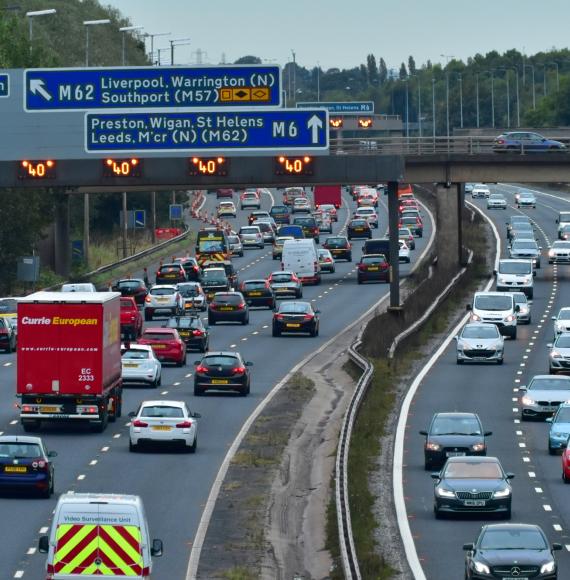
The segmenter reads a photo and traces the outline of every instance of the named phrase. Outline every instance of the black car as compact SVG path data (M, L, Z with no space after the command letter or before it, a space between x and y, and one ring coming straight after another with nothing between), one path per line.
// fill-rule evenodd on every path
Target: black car
M182 340L186 343L187 349L195 349L203 353L207 351L209 346L209 334L207 329L199 316L176 316L168 319L167 323L162 326L176 329Z
M320 241L319 235L320 233L319 227L315 218L313 217L294 217L292 224L296 225L301 227L305 238L313 238L318 244Z
M53 451L48 451L41 438L29 436L5 436L0 437L0 489L9 491L22 490L37 492L44 498L49 498L54 492L54 466L51 459L58 454Z
M119 280L116 284L112 286L112 291L119 292L122 296L129 297L134 297L135 301L138 305L143 305L148 292L148 287L143 279L137 279L129 278Z
M230 287L235 288L238 286L238 273L230 259L223 261L207 261L203 264L202 269L204 271L210 268L222 268L224 269L230 285Z
M314 337L319 335L319 310L314 310L309 302L281 302L278 309L273 315L272 334L274 337L279 336L284 332L291 333L308 333Z
M208 300L212 299L216 292L230 291L230 283L223 267L218 267L214 268L209 268L203 271L201 277L201 286L205 293Z
M215 294L208 306L208 324L214 325L220 322L239 322L243 325L249 324L249 308L241 292L220 292Z
M449 457L462 456L485 456L487 450L486 437L493 435L491 431L484 431L479 418L477 414L473 413L444 412L434 414L428 430L418 432L425 436L424 451L424 466L426 470L431 470L435 467L441 467Z
M5 318L0 318L0 349L3 349L6 353L11 353L16 350L17 346L17 338L15 330L11 323L9 319Z
M365 238L372 239L372 231L368 222L366 219L353 219L348 223L347 230L347 234L348 240L355 238Z
M357 268L357 283L360 284L370 281L383 281L389 284L390 278L390 269L389 264L384 254L369 254L362 256Z
M204 356L201 361L195 361L196 366L194 378L194 395L199 396L203 394L208 390L238 391L240 395L244 396L250 393L250 384L251 380L249 368L254 363L248 362L244 362L240 354L236 352L227 352L211 352Z
M334 257L335 261L341 259L345 259L349 262L352 262L352 246L346 237L342 236L336 236L332 237L327 237L322 245L323 249L328 249Z
M185 270L180 263L168 263L160 266L157 271L155 280L156 284L174 284L187 281L187 279Z
M388 260L389 256L390 244L388 238L376 238L365 241L363 245L362 250L363 255L370 254L384 254Z
M195 257L187 256L185 257L175 258L172 263L177 263L181 265L184 269L186 276L186 281L199 281L200 275L200 268L197 261Z
M431 477L435 480L434 495L434 516L439 519L445 514L460 513L494 513L501 514L506 519L510 519L511 513L512 490L510 481L515 475L504 471L499 460L495 457L449 457L440 473L432 473Z
M244 298L249 306L264 306L270 309L274 309L276 305L275 293L267 280L263 279L253 279L251 280L247 280L241 283L240 290Z
M558 568L553 552L562 550L562 545L556 542L551 545L540 527L532 524L491 524L483 526L475 543L464 544L462 549L466 551L465 562L465 580L472 580L541 578L539 580L558 580Z

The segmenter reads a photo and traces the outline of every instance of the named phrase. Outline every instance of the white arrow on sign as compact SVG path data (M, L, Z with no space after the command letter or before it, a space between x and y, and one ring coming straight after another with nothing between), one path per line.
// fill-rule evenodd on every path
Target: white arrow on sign
M323 123L321 119L317 115L313 115L307 123L307 127L312 130L312 143L314 144L318 143L319 139L319 129L323 127Z
M30 79L30 92L35 95L39 93L45 100L49 101L52 99L52 95L45 89L44 81L40 79Z

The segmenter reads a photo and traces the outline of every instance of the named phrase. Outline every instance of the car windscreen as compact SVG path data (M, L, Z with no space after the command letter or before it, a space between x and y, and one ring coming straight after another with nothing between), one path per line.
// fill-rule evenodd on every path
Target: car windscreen
M528 301L525 294L521 292L515 292L517 293L512 293L515 304L526 304L529 302Z
M570 212L560 212L559 217L559 222L570 222Z
M499 261L499 273L504 274L520 274L518 275L530 274L532 271L532 266L530 262L513 262Z
M279 309L279 313L296 314L302 314L310 312L310 305L301 303L282 303Z
M42 454L40 446L36 444L21 442L4 442L0 444L0 459L25 459L42 457Z
M529 192L521 192L520 195L521 198L534 198L534 194L533 194Z
M290 282L292 279L292 275L288 273L276 273L278 274L273 274L271 278L273 284L274 283L283 283Z
M543 390L547 391L566 390L570 390L570 380L566 377L562 378L562 377L557 378L553 377L543 377L532 380L528 387L528 390Z
M139 281L135 280L129 280L125 281L120 281L116 284L119 289L123 288L128 289L133 289L138 288L141 284Z
M180 286L179 285L178 290L182 297L188 298L189 297L194 297L200 295L199 287L196 285L187 285L189 286L183 285L185 286Z
M151 289L150 294L154 296L164 296L173 295L177 292L174 288L155 288Z
M238 305L242 303L243 299L241 295L233 294L219 294L214 297L214 302L218 304Z
M159 405L154 406L143 406L139 415L139 416L147 418L180 418L184 417L184 413L181 407L174 407Z
M475 297L474 307L481 310L494 311L499 311L510 310L513 305L511 296L484 295Z
M150 340L157 340L166 341L175 339L174 334L167 332L153 332L148 330L143 333L142 338Z
M144 360L149 358L149 352L145 350L132 349L134 350L126 350L122 355L122 359L131 360Z
M560 335L556 341L555 346L555 347L564 348L570 348L570 335Z
M207 240L207 239L199 242L198 248L200 252L224 252L224 247L223 240Z
M553 247L554 248L566 250L570 249L570 242L559 241L555 241L557 242L554 242Z
M13 299L4 299L0 301L0 314L17 314L17 301Z
M265 289L265 281L246 281L248 282L244 282L244 289L247 290Z
M570 407L563 407L558 410L555 421L557 423L570 423Z
M473 339L490 339L497 338L499 335L498 329L495 325L489 326L480 326L466 326L461 334L462 338Z
M512 250L538 250L538 246L535 241L531 240L515 240L512 245Z
M438 416L434 421L430 431L430 435L466 435L475 436L482 435L480 424L474 417L454 417Z
M488 528L481 537L479 547L482 550L547 550L548 548L544 538L541 533L534 529L490 529Z
M504 200L505 198L500 194L491 194L489 198L491 200Z
M468 462L452 462L448 463L444 471L443 476L450 479L500 479L504 476L498 463L486 461Z
M557 317L557 319L562 320L566 320L570 319L570 308L562 308L559 313Z
M510 217L510 222L511 224L518 223L530 223L530 219L528 216L520 215L514 215Z
M325 242L327 246L334 248L343 248L347 246L347 240L343 238L327 238Z
M533 231L533 225L528 222L515 222L513 225L513 230L518 231Z
M201 364L208 367L217 366L227 367L228 366L239 366L239 360L235 357L231 356L217 355L209 356L202 359Z

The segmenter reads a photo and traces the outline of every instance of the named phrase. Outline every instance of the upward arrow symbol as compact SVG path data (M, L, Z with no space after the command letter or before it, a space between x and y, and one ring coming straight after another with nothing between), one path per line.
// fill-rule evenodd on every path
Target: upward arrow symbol
M307 123L307 127L312 130L312 134L311 138L313 144L317 144L319 140L319 129L323 127L323 123L321 119L317 115L313 115Z
M39 79L30 79L30 92L35 95L38 94L42 96L45 100L49 101L52 99L52 95L45 89L45 85L43 80Z

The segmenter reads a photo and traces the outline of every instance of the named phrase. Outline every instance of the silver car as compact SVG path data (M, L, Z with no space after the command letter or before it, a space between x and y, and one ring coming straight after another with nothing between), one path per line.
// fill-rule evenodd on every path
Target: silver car
M241 257L244 255L243 250L243 245L238 235L234 234L229 234L228 239L229 247L232 255L237 255Z
M487 200L487 209L502 209L507 210L507 202L502 194L491 194Z
M548 258L549 264L560 263L570 263L570 242L564 241L555 241L549 250L548 254Z
M538 246L537 242L533 239L527 239L515 238L512 243L509 249L509 257L513 259L529 259L533 261L533 266L537 269L541 269L541 253L542 247Z
M318 255L318 258L322 273L323 272L335 273L335 264L334 259L330 251L326 249L319 248L317 251Z
M297 277L295 273L291 271L275 271L268 278L269 283L275 294L276 298L292 297L297 298L302 298L303 294L302 285L301 281Z
M244 248L247 247L257 247L263 249L264 247L264 242L262 234L259 226L245 226L240 228L239 236Z
M186 282L182 283L178 283L176 287L182 297L184 308L184 312L195 310L205 311L207 308L207 304L205 294L199 282Z
M157 387L161 385L161 362L157 359L151 346L147 345L129 344L128 346L122 345L121 349L122 377L123 383L145 383L149 384L153 387Z
M200 414L191 412L184 401L161 400L143 401L140 406L138 412L128 413L131 418L129 433L129 451L133 452L137 450L141 444L148 443L163 444L167 443L181 445L185 451L192 453L196 451L198 430L198 421Z
M557 316L552 316L552 320L554 321L554 337L555 337L564 332L570 332L570 307L563 307L559 312Z
M520 405L521 403L521 420L527 420L531 418L545 418L553 415L561 403L570 401L570 377L563 376L541 375L535 375L528 386L522 386L518 388L521 393Z
M532 319L531 312L531 306L524 292L512 292L515 306L519 305L519 309L516 313L517 320L517 324L530 324Z
M559 372L570 372L570 333L562 333L555 339L554 343L549 343L548 348L550 349L549 356L549 370L550 374L556 374Z
M157 313L161 313L166 316L171 315L180 315L184 310L183 300L175 285L154 285L151 289L145 299L144 308L144 313L145 321L151 321Z
M531 192L527 191L523 191L516 195L515 195L517 207L520 208L529 207L536 208L536 199L535 195Z
M504 338L499 331L495 324L485 323L470 323L464 326L460 334L455 337L457 344L457 364L462 364L465 362L497 362L497 364L502 364L504 355Z

